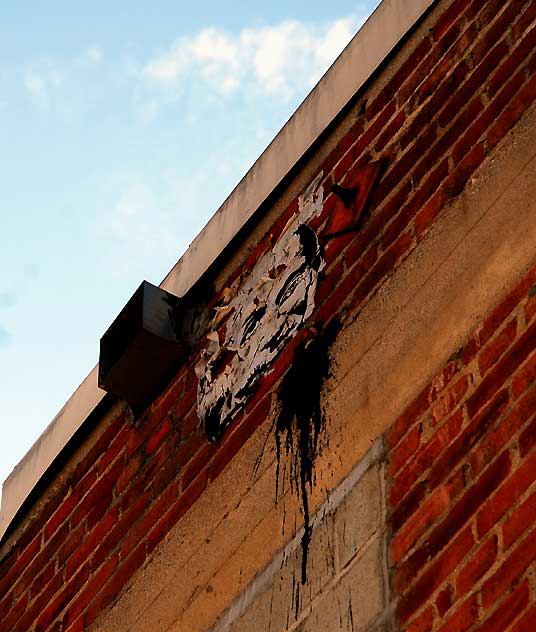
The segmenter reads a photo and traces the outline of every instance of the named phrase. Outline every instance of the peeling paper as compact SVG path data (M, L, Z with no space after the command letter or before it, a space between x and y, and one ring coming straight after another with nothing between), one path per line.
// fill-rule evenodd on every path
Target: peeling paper
M234 292L225 291L225 309L217 308L212 323L213 328L230 312L225 328L225 337L222 342L215 330L207 335L208 342L196 367L198 379L198 416L210 441L216 441L244 406L261 376L266 373L282 348L299 330L315 308L315 294L319 272L325 264L321 256L317 234L306 222L323 210L323 187L318 185L323 177L321 172L299 199L299 213L290 219L272 250L262 256L248 276L240 281Z

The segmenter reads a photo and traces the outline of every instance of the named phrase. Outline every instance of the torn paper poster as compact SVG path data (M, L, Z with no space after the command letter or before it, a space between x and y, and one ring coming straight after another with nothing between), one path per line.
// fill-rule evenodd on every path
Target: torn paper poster
M216 441L246 403L260 377L268 371L273 361L283 347L298 331L314 310L318 273L324 266L316 233L306 222L321 212L323 204L323 188L320 184L321 173L299 199L299 212L288 223L272 250L262 256L248 275L227 292L223 304L216 308L212 322L212 330L207 337L208 342L196 367L198 379L198 414L209 440ZM223 333L217 331L218 324L227 317Z

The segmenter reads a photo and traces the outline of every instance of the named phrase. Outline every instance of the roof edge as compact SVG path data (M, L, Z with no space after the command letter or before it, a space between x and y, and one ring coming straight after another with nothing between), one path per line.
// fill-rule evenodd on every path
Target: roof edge
M205 273L267 198L281 183L287 174L306 153L329 125L344 108L390 53L436 0L383 0L239 183L191 244L159 286L178 296L184 295ZM0 513L0 541L27 498L65 446L106 395L97 385L97 366L86 378L3 483Z

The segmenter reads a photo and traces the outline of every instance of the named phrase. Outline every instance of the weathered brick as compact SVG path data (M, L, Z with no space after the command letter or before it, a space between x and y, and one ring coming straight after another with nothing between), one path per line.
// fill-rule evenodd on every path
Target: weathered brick
M481 352L478 359L480 373L483 377L488 371L497 361L501 356L511 345L517 333L517 320L514 316L498 334Z
M467 407L470 417L474 416L481 406L485 404L502 385L526 359L536 347L536 323L532 323L511 348L488 373L468 400Z
M482 591L482 603L485 608L489 608L499 600L503 595L507 593L511 585L519 580L528 566L536 559L536 530L532 530L529 534L505 560L498 569L484 584Z
M456 592L458 597L461 598L465 596L485 574L491 568L497 557L497 536L493 535L476 551L472 558L460 571L456 579Z
M443 549L459 530L472 520L475 514L508 475L511 468L510 454L505 450L479 478L448 511L447 515L428 535L425 542L400 566L395 575L395 585L404 586L411 580L427 561Z
M448 8L447 10L442 13L432 30L435 42L441 39L461 16L466 8L470 4L470 0L455 0Z
M409 432L392 453L390 457L389 470L389 474L392 476L413 456L420 446L420 440L422 433L422 427L419 423Z
M453 603L453 593L451 585L449 584L439 593L436 599L436 607L440 616L444 617L446 613L451 607Z
M533 632L536 628L536 605L533 605L519 620L511 629L511 632Z
M536 453L535 453L519 467L512 474L501 486L480 511L477 516L477 529L479 537L482 538L497 522L536 479Z
M446 484L439 486L413 515L407 522L403 529L394 538L391 544L391 556L394 563L396 563L416 544L419 539L430 527L436 523L438 519L449 506L454 498L459 494L463 487L463 477L454 475Z
M431 413L434 425L438 424L454 410L462 400L468 390L470 381L468 375L463 375L453 386L446 390L446 391L431 408Z
M504 547L505 551L522 535L530 530L536 521L536 492L534 492L505 520L502 527Z
M517 399L527 388L533 384L536 379L536 353L532 353L534 354L528 358L520 370L518 370L514 376L512 383L512 392L515 399Z
M400 600L397 607L397 617L402 622L407 621L412 614L418 611L443 582L455 569L473 547L474 541L471 528L467 527L460 533L438 558L431 565L410 589Z
M84 611L87 606L101 588L111 576L117 568L119 561L119 555L117 554L111 556L99 570L94 574L80 593L77 598L73 600L69 606L63 619L63 625L67 627L74 623Z
M429 607L422 612L417 618L413 620L409 626L407 626L407 632L430 632L433 627L434 617L434 613L432 607Z
M367 108L366 115L369 120L375 117L389 102L402 84L423 59L424 59L431 49L431 44L429 39L425 36L419 43L392 78Z
M477 596L473 595L464 602L451 617L447 619L439 629L439 632L464 632L470 628L474 624L477 619L478 613L478 607Z
M432 488L445 478L446 475L469 454L470 450L474 447L497 421L507 407L509 400L508 392L505 390L499 392L480 414L473 419L470 423L444 452L436 460L428 477L429 483Z
M526 607L529 599L529 588L526 579L508 596L484 623L482 628L490 632L500 632L507 629L516 619Z
M407 466L397 477L393 483L390 493L390 500L392 504L396 506L401 498L410 490L415 481L423 475L425 471L432 467L443 451L459 433L461 429L463 420L463 410L458 410L439 428L425 445L415 453L414 459L409 462Z

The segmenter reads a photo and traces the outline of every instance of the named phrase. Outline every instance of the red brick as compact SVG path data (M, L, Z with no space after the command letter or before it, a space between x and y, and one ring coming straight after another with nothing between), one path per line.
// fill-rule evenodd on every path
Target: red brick
M429 607L412 622L407 628L407 632L430 632L433 627L434 615L432 607Z
M536 492L533 492L505 521L502 526L504 549L506 550L522 535L528 532L536 522Z
M423 206L427 200L431 197L447 176L449 171L448 160L446 157L430 174L417 190L414 195L402 209L390 225L386 228L382 242L382 248L387 248L400 234L404 230L411 220Z
M72 513L71 516L71 526L74 528L95 506L103 498L108 499L124 466L124 459L118 459L110 469L105 474L101 476Z
M484 623L481 629L487 632L501 632L509 627L525 609L528 603L529 597L529 588L526 580L519 584L516 588L509 596L504 599L500 605L495 611Z
M442 38L459 18L470 3L470 0L455 0L441 15L432 30L434 39L436 42Z
M483 377L488 371L497 361L501 356L511 345L516 336L517 330L517 319L514 317L482 351L479 356L478 362L480 373Z
M30 592L32 598L34 598L45 588L49 581L51 581L54 576L56 572L56 560L54 559L48 563L42 571L36 578L31 585Z
M459 573L456 580L456 590L458 598L464 597L486 573L490 569L497 557L497 536L493 534L476 552L472 558Z
M102 587L97 595L90 603L86 612L86 626L90 626L95 619L107 606L113 602L123 589L127 587L129 581L137 570L142 566L146 558L146 554L145 541L131 553L131 554L111 575L106 584Z
M5 630L10 632L15 629L14 627L18 620L25 614L28 603L28 593L24 593L17 601L15 605L6 616L2 618L2 624ZM32 624L32 619L28 618L29 623Z
M483 537L499 520L536 479L536 453L535 453L517 469L512 474L500 487L484 506L477 516L477 529L479 537Z
M403 83L425 57L431 49L431 45L430 41L426 36L417 46L398 70L368 107L366 111L366 117L370 120L376 116L387 104Z
M452 587L448 584L438 595L436 599L436 607L440 616L443 617L446 613L451 607L453 603Z
M526 361L522 367L516 372L512 381L512 392L515 400L522 394L525 392L527 388L533 384L536 379L536 353L533 353Z
M40 551L26 567L20 571L18 578L15 583L17 594L19 594L28 587L39 573L56 554L65 540L70 531L68 523L64 523L60 527L48 542L46 542Z
M343 275L344 269L344 262L341 260L336 264L326 271L320 272L319 279L315 295L315 302L317 306L322 305L329 295L333 292Z
M410 489L408 494L404 489L404 497L390 516L388 522L389 525L393 534L397 532L405 523L410 517L421 505L427 490L427 481L422 481Z
M525 36L503 63L497 69L490 80L487 92L490 98L494 96L506 82L514 73L520 65L534 49L536 45L536 26L525 35Z
M439 214L448 200L448 197L444 187L441 187L425 204L415 218L415 228L417 240L421 240L425 232Z
M437 488L433 493L412 516L407 522L403 529L393 539L391 543L391 556L394 563L396 563L416 544L419 539L438 519L449 506L454 498L459 494L463 487L463 479L459 476L453 476L447 483Z
M485 583L482 590L482 603L485 608L489 608L500 599L503 595L507 593L511 585L519 579L527 568L533 562L536 557L536 530L533 530L517 547L509 556L498 569Z
M104 516L100 523L96 525L90 533L86 534L83 540L72 556L69 559L66 565L66 570L67 576L72 576L82 564L87 561L117 522L119 515L118 507L116 507Z
M397 606L397 615L400 622L406 621L425 604L430 597L455 569L473 547L474 542L470 527L466 527L454 540L439 557L417 581L412 587L400 600Z
M60 549L58 555L58 566L61 568L73 553L80 545L85 536L86 530L85 525L82 523L73 531L69 534Z
M487 137L489 147L492 148L500 141L521 117L522 115L534 102L536 98L536 74L529 81L520 91L519 93L510 104L497 119L489 131Z
M364 151L368 150L373 141L381 132L389 122L396 112L396 107L395 100L392 100L382 112L378 118L370 124L366 130L360 136L350 150L344 160L340 162L335 169L333 177L335 182L340 181L344 176L350 167L357 159L361 157Z
M147 553L150 554L158 544L162 541L165 536L179 521L182 518L198 499L206 488L208 483L207 471L200 473L196 479L183 491L149 533L147 537Z
M390 456L389 471L389 475L392 476L408 461L412 458L420 446L420 440L422 433L422 427L419 423L409 432L401 443L393 451Z
M142 463L142 454L137 454L132 456L131 456L126 460L125 465L117 480L116 487L119 494L125 491L139 471Z
M103 564L110 554L114 552L120 544L125 542L130 536L132 530L136 529L136 525L147 510L149 503L149 498L147 493L137 498L133 504L125 511L96 549L91 559L91 568L93 572ZM137 534L133 546L136 546L141 538L141 534ZM133 549L132 545L129 550Z
M35 558L41 549L42 538L42 534L40 531L31 542L20 554L17 560L9 569L3 578L0 579L0 595L5 595L21 575L21 574Z
M470 461L473 474L478 474L487 464L493 460L498 452L505 446L518 430L522 427L533 412L536 401L536 393L531 392L519 402L515 406L499 424L496 429L489 433L475 448L470 456Z
M90 579L87 584L76 599L71 602L63 620L64 625L67 627L73 624L84 611L90 602L115 571L119 562L119 555L115 554L109 558L106 562Z
M516 18L519 11L519 7L517 2L505 2L502 0L491 0L486 3L482 11L478 17L480 24L487 26L473 48L472 53L473 58L477 63L486 53L507 31Z
M396 573L395 582L397 586L403 586L412 579L427 561L441 551L460 529L473 519L474 515L508 475L511 468L510 454L505 450L496 460L463 495L450 510L444 520L434 528L432 532L428 534L426 541L403 563Z
M532 323L512 347L500 360L486 376L482 381L468 401L467 406L470 416L474 415L482 405L492 397L494 393L528 357L536 347L536 323Z
M346 153L350 147L354 144L356 140L363 131L363 119L358 118L337 144L335 148L328 156L322 164L322 171L325 173L329 173L333 168Z
M527 611L516 624L511 628L511 632L533 632L536 628L536 605L535 605Z
M158 496L167 486L176 481L181 471L197 451L206 441L206 439L197 435L192 436L179 445L159 469L151 483L151 489L154 495Z
M517 72L496 96L454 147L453 154L454 160L457 162L461 161L470 147L474 146L496 120L499 114L513 97L522 85L524 81L524 77L523 72Z
M7 616L8 613L13 605L14 601L14 595L13 591L10 591L7 596L3 594L3 598L0 601L0 621L4 620Z
M124 426L124 424L127 428L131 426L126 423L124 412L121 412L109 422L109 426L106 428L93 446L81 461L77 465L72 475L71 479L76 487L78 493L78 487L85 476L102 456L106 451L110 444ZM85 488L85 492L89 488L86 483L82 483ZM96 469L93 469L93 475L96 475ZM81 496L84 493L79 492ZM90 482L89 486L93 485Z
M518 445L520 454L523 458L533 449L536 444L536 419L524 430L519 439ZM532 407L529 412L529 410L525 409L525 413L532 413L534 409ZM531 398L533 405L535 397L529 397ZM534 395L534 393L530 393L529 395Z
M453 171L445 181L442 187L448 199L451 199L461 194L470 178L483 161L486 155L486 151L482 142L474 146L458 163Z
M123 427L110 444L97 463L97 469L99 476L105 472L110 465L125 448L130 432L130 428L126 427Z
M355 235L355 231L353 231L329 239L324 250L324 258L328 265L335 261L340 254L352 241ZM338 209L343 206L342 202L336 205L333 213L337 213Z
M157 450L164 440L168 437L172 430L172 425L170 419L166 418L162 424L155 432L150 438L147 442L145 446L145 450L146 454L151 455Z
M429 401L430 386L427 385L397 419L387 432L386 437L387 443L390 448L394 447L423 413L428 409Z
M48 540L56 530L68 517L79 500L78 496L72 493L62 503L50 519L45 526L44 536L45 540Z
M453 468L465 458L471 450L493 426L501 416L508 404L509 400L508 391L502 390L496 396L477 417L476 416L458 437L442 454L435 462L428 477L429 483L432 488L444 479L451 472Z
M198 475L204 468L207 468L213 456L216 452L217 446L207 443L198 450L198 451L190 460L184 470L181 481L182 483L182 488L186 488Z
M375 192L373 198L373 202L377 204L389 196L404 180L420 160L428 151L433 144L436 138L436 130L437 126L433 123L429 123L419 129L419 133L412 136L412 144L403 154L401 158L395 163L391 167L382 179Z
M35 632L44 632L54 620L80 590L89 577L89 565L85 565L68 582L63 584L62 588L58 594L42 609L35 623Z
M387 144L390 141L395 138L397 134L402 127L405 122L406 118L405 112L402 109L391 122L380 136L377 141L374 147L374 151L378 154L380 154Z
M453 411L463 399L469 387L469 375L464 375L451 387L444 394L431 409L431 414L435 426Z
M459 433L461 429L463 420L463 411L459 410L439 429L435 433L425 445L421 449L417 451L414 458L408 465L399 475L394 482L390 494L390 500L393 505L398 504L399 500L405 495L414 483L417 480L434 464L443 451Z
M478 614L478 604L476 595L473 595L463 603L453 615L439 628L438 632L464 632L470 628L476 622Z
M529 295L529 299L526 304L524 309L526 322L529 323L532 319L536 313L536 286L533 286Z

